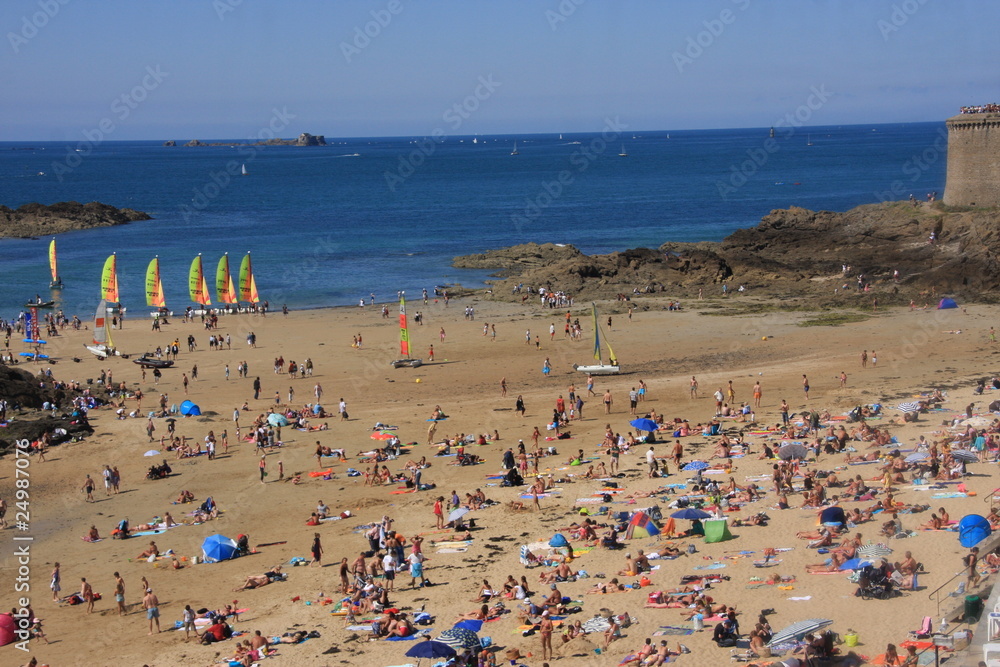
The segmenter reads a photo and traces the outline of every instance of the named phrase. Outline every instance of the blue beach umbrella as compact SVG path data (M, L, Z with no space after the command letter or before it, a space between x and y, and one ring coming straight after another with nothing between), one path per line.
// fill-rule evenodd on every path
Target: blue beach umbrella
M869 565L873 565L872 561L858 558L853 558L843 562L839 568L841 570L857 570Z
M484 622L482 620L472 619L466 619L455 624L453 627L456 628L466 629L477 633L481 630Z
M206 562L215 562L235 558L238 551L238 546L236 542L230 538L217 534L207 537L204 541L202 547L204 557Z
M653 420L646 418L638 418L631 421L630 425L637 430L651 432L658 430L658 425Z
M267 418L268 423L272 426L282 427L283 426L288 426L289 422L285 416L277 413L271 413Z
M442 658L451 658L457 655L456 651L450 646L438 641L426 640L413 645L404 655L408 657L437 659Z
M696 460L690 462L682 468L682 471L695 471L702 470L706 469L710 467L708 463L704 461Z
M671 518L677 519L694 520L711 518L711 514L695 508L688 507L671 514Z
M476 633L468 629L456 627L445 631L440 634L437 640L457 650L462 649L466 649L475 650L481 647L480 639Z

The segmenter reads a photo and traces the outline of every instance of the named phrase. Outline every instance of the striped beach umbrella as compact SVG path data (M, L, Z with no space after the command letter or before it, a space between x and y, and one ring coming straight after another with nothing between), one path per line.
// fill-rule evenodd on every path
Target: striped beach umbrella
M922 406L919 402L905 402L900 404L895 408L903 412L916 412L920 411Z
M957 460L968 462L978 462L979 460L977 455L973 452L966 450L951 450L951 456Z
M481 647L480 639L476 633L466 628L461 628L457 627L445 631L440 634L436 641L443 643L457 650L466 649L475 650Z
M809 619L794 623L784 628L773 636L767 645L772 646L793 641L799 641L806 635L817 631L831 625L834 621L827 619Z
M893 550L883 543L876 543L861 546L855 551L858 557L870 559L876 559L885 558L892 554Z

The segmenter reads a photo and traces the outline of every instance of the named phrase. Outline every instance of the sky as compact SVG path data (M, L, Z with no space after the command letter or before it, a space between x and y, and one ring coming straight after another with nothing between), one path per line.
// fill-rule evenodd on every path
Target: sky
M497 134L599 131L615 117L634 129L673 130L773 126L790 114L805 126L934 121L953 116L962 105L1000 101L1000 43L995 33L1000 17L1000 3L987 0L866 0L859 2L796 0L375 0L176 0L169 2L106 0L4 0L0 5L0 141L73 141L100 132L105 140L247 138L274 128L285 138L308 132L332 137Z

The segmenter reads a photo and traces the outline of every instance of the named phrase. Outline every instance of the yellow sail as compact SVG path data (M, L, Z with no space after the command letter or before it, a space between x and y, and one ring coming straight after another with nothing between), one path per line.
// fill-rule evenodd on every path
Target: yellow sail
M196 303L202 305L211 305L211 303L206 280L204 276L202 261L202 256L199 254L192 262L189 274L189 291L191 300Z
M259 296L252 268L250 253L248 252L241 262L239 281L240 283L240 300L255 304L259 302Z
M120 300L117 274L116 255L112 254L106 261L104 267L102 276L101 293L102 299L117 304Z
M146 295L147 305L160 308L165 307L165 299L159 269L159 264L158 257L155 257L148 266L146 276Z
M216 290L219 302L227 304L233 304L237 303L238 299L229 266L228 253L226 253L220 260L217 267L216 278Z
M49 244L49 262L52 281L53 284L60 283L57 265L57 260L56 241L54 237Z

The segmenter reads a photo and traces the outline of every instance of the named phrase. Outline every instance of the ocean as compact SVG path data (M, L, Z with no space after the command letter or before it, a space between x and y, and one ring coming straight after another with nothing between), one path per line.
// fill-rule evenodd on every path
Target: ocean
M202 253L211 287L218 258L228 251L233 270L250 250L261 299L295 309L350 305L374 292L377 302L394 301L399 289L414 298L440 284L481 287L489 272L451 268L452 257L530 241L572 244L589 254L678 241L719 240L736 229L756 225L770 210L793 206L842 212L859 204L944 192L946 132L944 122L776 129L770 141L767 128L693 131L618 131L590 134L329 139L327 147L165 147L158 141L52 143L46 142L0 142L0 204L15 207L29 202L94 201L146 211L155 219L117 227L66 233L57 237L63 290L50 292L46 250L49 239L0 239L0 317L13 317L38 293L69 314L89 319L99 299L100 273L106 256L117 252L122 301L134 315L145 313L144 278L147 262L159 255L167 306L178 311L191 304L186 279L192 258Z

